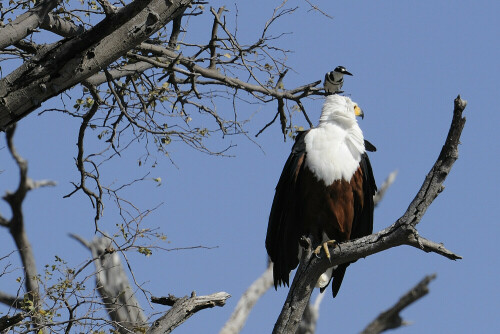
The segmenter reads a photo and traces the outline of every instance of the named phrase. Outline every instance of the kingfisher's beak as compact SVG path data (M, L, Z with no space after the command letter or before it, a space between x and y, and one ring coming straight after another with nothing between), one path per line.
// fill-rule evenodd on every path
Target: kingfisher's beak
M361 108L357 105L354 106L355 116L360 116L363 120L364 118L364 114Z
M341 72L345 75L353 76L353 74L352 74L346 70L345 70Z

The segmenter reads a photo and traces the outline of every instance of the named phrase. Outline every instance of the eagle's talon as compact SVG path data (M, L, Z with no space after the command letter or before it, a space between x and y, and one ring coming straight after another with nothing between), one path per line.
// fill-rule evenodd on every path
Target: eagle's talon
M315 254L317 258L320 258L319 253L320 255L321 249L323 249L325 253L327 258L331 261L331 257L329 249L329 245L334 245L338 244L337 241L333 240L329 240L321 244L314 250L314 254Z

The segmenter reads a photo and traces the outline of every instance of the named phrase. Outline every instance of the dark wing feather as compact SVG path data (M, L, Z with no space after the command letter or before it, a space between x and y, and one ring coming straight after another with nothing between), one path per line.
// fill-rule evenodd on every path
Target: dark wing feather
M365 150L371 152L375 152L377 150L375 146L367 140L366 139L364 140Z
M341 286L345 273L346 270L350 263L343 263L345 264L338 265L337 268L332 271L332 275L331 279L332 283L332 293L334 299L337 295ZM322 293L326 286L320 290Z
M301 234L301 223L296 212L298 198L295 191L299 174L305 158L305 145L304 138L308 131L298 133L295 143L285 165L277 185L275 194L270 214L265 244L269 256L274 264L273 271L275 289L279 285L289 285L289 273L298 265L299 259L299 246L298 241Z

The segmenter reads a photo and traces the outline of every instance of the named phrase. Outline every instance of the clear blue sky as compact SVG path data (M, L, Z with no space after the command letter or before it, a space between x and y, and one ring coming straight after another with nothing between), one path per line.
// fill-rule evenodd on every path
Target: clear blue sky
M444 245L465 259L456 262L408 247L400 247L360 260L349 268L339 295L334 301L329 295L322 302L317 333L356 333L380 312L396 302L399 297L427 274L437 273L437 279L430 284L431 293L402 313L404 319L415 322L397 333L491 333L500 331L500 293L497 239L500 234L497 212L500 114L497 105L500 50L498 16L500 5L495 1L343 2L315 1L333 20L310 11L305 1L289 1L288 6L301 5L296 13L281 20L274 28L274 33L291 32L278 42L281 47L293 50L288 63L296 71L286 76L285 87L292 87L322 79L325 72L341 64L355 75L346 79L344 89L365 111L365 119L359 122L366 136L379 150L370 156L378 185L394 169L400 170L397 179L376 211L374 227L377 231L393 223L406 209L438 155L450 125L454 98L459 94L468 101L460 156L445 183L446 189L433 203L418 228L421 235ZM150 177L162 177L160 188L152 180L139 185L128 196L144 209L165 203L144 221L144 225L161 227L173 247L204 245L219 247L215 249L155 253L151 258L131 254L137 280L157 296L171 293L181 297L194 290L200 295L224 290L232 295L225 307L201 311L177 329L175 333L214 333L219 331L244 291L266 268L266 255L264 244L268 215L277 181L292 144L284 141L276 123L256 140L263 150L244 138L230 137L220 144L238 144L231 152L235 158L211 157L174 143L170 153L178 168L162 157ZM93 212L89 202L80 194L68 199L61 198L73 189L70 182L78 180L74 160L79 123L74 119L51 112L39 116L35 112L20 122L15 140L19 152L29 160L31 178L56 180L59 186L30 193L24 205L28 233L34 247L39 267L52 262L56 253L75 266L89 258L87 251L67 237L67 233L77 233L89 239L93 237ZM243 333L269 333L286 298L287 288L270 290L255 306ZM278 2L246 2L238 2L239 38L252 42ZM143 176L148 170L137 168L137 158L143 153L138 145L101 171L108 182ZM239 110L240 114L253 117L248 129L251 137L274 116L276 104L248 106ZM15 188L17 172L4 147L0 155L0 192ZM101 225L109 230L120 220L109 202ZM316 124L322 100L312 100L305 104L310 117ZM16 273L0 278L0 289L14 293ZM3 230L0 234L1 256L14 247L9 237ZM234 2L212 1L211 6L226 5L229 19L235 12ZM189 27L207 32L202 19L191 18ZM59 99L55 98L43 107L58 107ZM9 216L8 208L1 202L0 213ZM17 257L10 260L18 268ZM2 135L0 147L6 146Z

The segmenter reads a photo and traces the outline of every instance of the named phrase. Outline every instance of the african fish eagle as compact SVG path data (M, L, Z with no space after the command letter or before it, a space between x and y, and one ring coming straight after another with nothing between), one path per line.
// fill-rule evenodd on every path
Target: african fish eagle
M375 149L370 143L366 142L355 117L364 115L361 110L349 97L333 94L326 96L318 126L298 134L278 182L269 218L266 240L266 249L274 266L273 271L275 289L279 284L288 285L290 272L298 265L301 247L298 243L302 236L309 237L318 254L322 247L327 251L327 245L333 241L342 242L372 234L374 205L373 198L376 191L376 186L370 162L366 153ZM323 291L332 279L333 298L337 295L349 262L330 269L319 278L317 286Z

